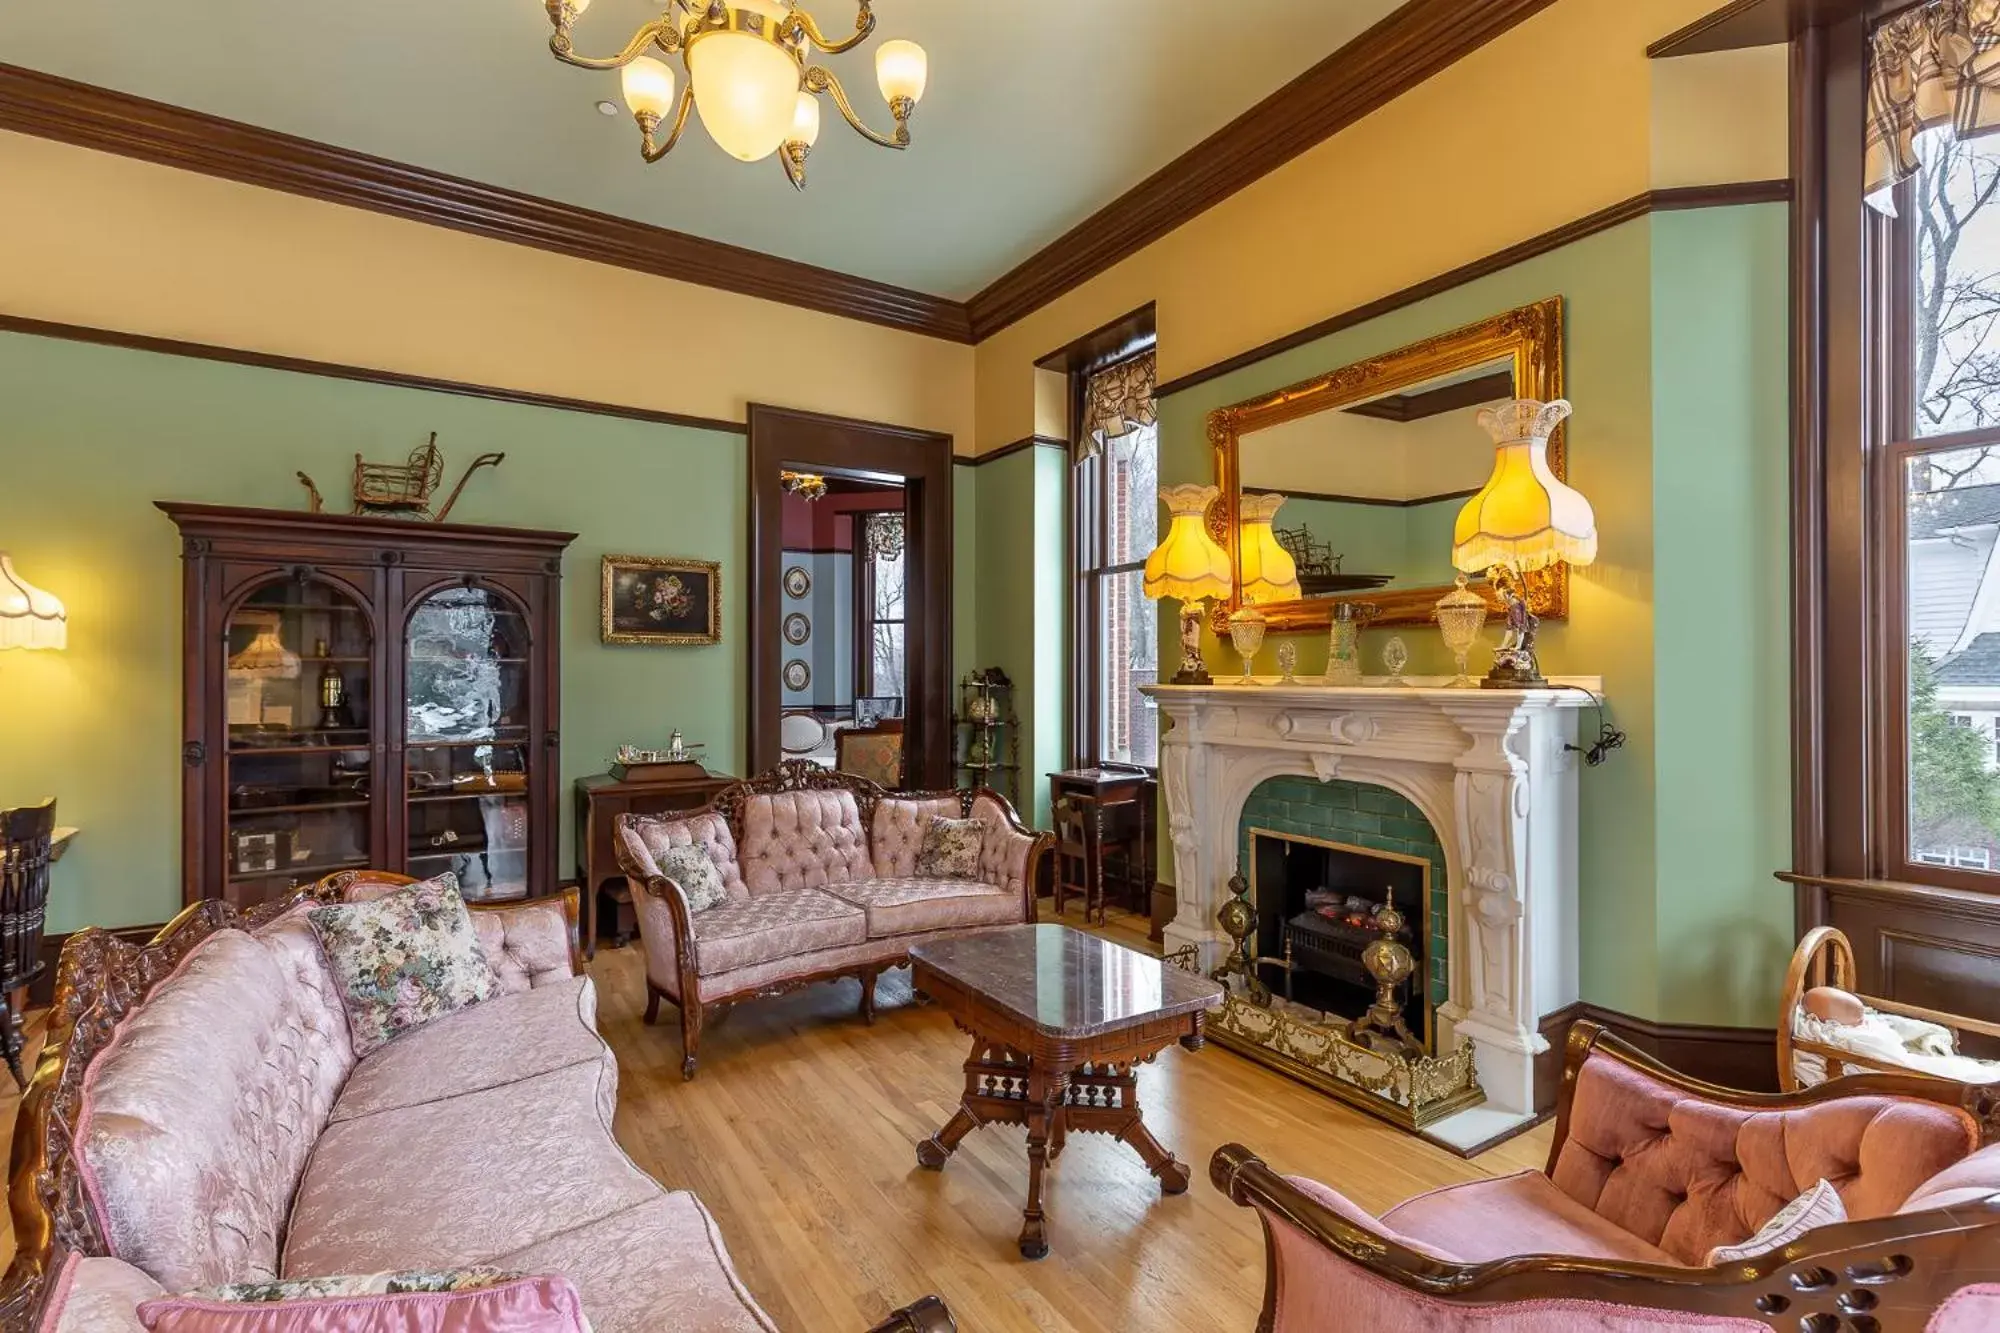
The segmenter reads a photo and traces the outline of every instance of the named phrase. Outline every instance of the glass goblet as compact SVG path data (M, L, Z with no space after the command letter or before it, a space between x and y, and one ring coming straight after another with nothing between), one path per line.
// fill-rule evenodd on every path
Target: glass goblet
M1229 617L1229 632L1232 645L1242 658L1244 669L1240 683L1247 686L1256 684L1252 671L1252 660L1262 645L1267 627L1265 618L1252 607L1245 607Z

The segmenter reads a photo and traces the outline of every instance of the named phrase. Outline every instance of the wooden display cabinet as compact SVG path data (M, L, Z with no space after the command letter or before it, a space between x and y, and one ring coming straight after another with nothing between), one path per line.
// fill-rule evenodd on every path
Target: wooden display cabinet
M421 877L454 870L468 902L540 897L557 891L557 804L561 558L571 533L159 502L182 534L184 567L184 898L223 898L242 908L282 896L336 869L367 866Z

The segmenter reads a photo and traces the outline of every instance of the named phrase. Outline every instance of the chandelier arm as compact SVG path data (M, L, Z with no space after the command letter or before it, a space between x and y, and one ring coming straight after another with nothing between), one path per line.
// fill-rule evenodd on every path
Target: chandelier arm
M644 24L618 55L606 58L597 58L580 55L574 51L567 27L559 26L550 41L551 50L558 59L573 66L595 70L613 70L626 66L652 46L656 45L663 51L671 54L679 50L682 43L681 35L666 18Z
M871 10L871 0L860 0L854 35L838 42L830 41L821 31L811 14L802 10L794 10L792 20L817 49L828 54L837 54L853 49L867 39L874 31L876 19Z
M657 121L650 125L643 118L640 123L643 132L642 155L646 163L656 163L668 154L677 144L687 126L694 103L691 80L681 91L672 128L666 139L656 144L654 138Z
M838 109L853 129L878 145L894 149L902 149L908 147L909 135L905 120L899 119L895 136L884 135L873 130L858 116L838 79L828 69L815 65L807 68L804 79L808 91L830 93Z

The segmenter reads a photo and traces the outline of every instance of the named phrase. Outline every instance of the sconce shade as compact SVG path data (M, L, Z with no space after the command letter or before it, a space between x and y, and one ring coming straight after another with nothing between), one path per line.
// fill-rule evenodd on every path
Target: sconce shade
M1452 557L1455 568L1472 573L1498 567L1526 573L1562 561L1577 567L1593 563L1597 550L1597 532L1590 502L1551 473L1547 456L1549 434L1573 411L1565 399L1546 403L1525 399L1480 411L1478 420L1496 442L1495 468L1483 488L1462 507L1455 524Z
M1153 599L1171 598L1186 603L1207 599L1228 599L1232 590L1231 565L1227 552L1207 533L1205 510L1221 493L1215 485L1188 485L1161 488L1160 497L1170 510L1170 525L1164 538L1146 561L1143 577L1143 595Z
M1247 604L1279 602L1297 599L1301 592L1294 558L1276 539L1273 527L1275 514L1287 497L1281 494L1246 494L1239 498L1240 568L1243 601Z
M0 551L0 649L62 649L66 647L66 610L62 602L53 595L29 583L16 572L7 554Z

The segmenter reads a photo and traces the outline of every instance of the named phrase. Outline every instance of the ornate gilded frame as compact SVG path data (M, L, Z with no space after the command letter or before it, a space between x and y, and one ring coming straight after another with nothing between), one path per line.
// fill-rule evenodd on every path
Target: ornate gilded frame
M604 555L601 564L601 641L606 644L625 645L706 646L721 642L721 620L722 580L719 562L683 558L624 555ZM707 632L698 633L618 631L614 628L613 599L615 576L620 569L663 570L706 575L710 583L706 612Z
M1551 297L1353 364L1271 393L1212 411L1207 420L1220 496L1207 515L1211 534L1234 557L1238 550L1241 435L1369 400L1400 389L1506 358L1512 361L1516 396L1548 400L1563 396L1563 298ZM1338 603L1365 603L1377 608L1371 624L1393 626L1429 623L1436 600L1450 589L1436 586L1307 599L1260 605L1273 632L1301 632L1327 628ZM1526 576L1529 607L1542 619L1566 619L1569 602L1568 566L1559 564ZM1550 439L1548 459L1555 476L1566 480L1567 427L1559 426ZM1228 603L1215 610L1218 623L1242 605L1240 575ZM1503 608L1489 583L1474 585L1497 614Z

